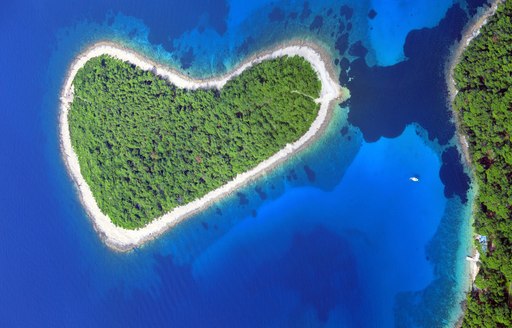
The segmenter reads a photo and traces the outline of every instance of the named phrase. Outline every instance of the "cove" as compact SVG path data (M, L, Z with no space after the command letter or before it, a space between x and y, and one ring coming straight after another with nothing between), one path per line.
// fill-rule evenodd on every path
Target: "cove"
M262 206L256 218L247 218L210 246L193 262L193 272L200 287L208 289L208 294L215 295L225 288L230 288L230 294L236 295L246 289L257 291L262 294L270 293L274 285L284 286L282 292L291 308L280 314L281 320L293 320L293 312L310 313L311 317L296 318L299 325L316 323L368 327L375 326L394 327L394 300L399 292L423 290L435 278L432 264L426 255L426 247L436 231L446 207L442 184L439 177L440 160L438 155L428 147L416 133L414 126L409 126L400 137L393 139L381 139L375 143L364 143L339 184L330 193L309 187L292 189L281 197ZM263 306L265 310L278 312L280 299ZM412 183L408 178L412 175L420 176L420 183ZM261 307L244 304L244 311ZM214 280L217 287L211 288Z

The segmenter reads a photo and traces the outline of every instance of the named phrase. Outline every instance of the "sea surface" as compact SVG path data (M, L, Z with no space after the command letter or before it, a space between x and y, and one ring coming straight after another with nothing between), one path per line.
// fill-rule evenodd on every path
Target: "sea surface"
M414 0L222 1L210 0L164 1L25 1L4 1L0 6L0 260L0 327L450 327L461 313L461 302L468 287L465 257L470 249L470 211L472 196L471 183L454 143L454 128L446 101L444 67L450 48L482 0ZM318 42L331 54L342 84L350 89L352 98L337 108L326 132L316 143L270 173L140 249L124 254L114 253L102 243L82 207L60 155L58 133L59 93L68 67L75 56L93 42L106 39L118 41L195 77L207 77L228 71L253 53L283 41L302 39ZM410 176L419 176L419 183L410 182Z

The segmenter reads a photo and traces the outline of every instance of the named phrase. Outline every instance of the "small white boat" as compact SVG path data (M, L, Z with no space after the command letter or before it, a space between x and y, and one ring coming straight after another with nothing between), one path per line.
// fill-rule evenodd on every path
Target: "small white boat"
M413 176L409 178L410 181L415 182L419 182L419 178L415 176Z

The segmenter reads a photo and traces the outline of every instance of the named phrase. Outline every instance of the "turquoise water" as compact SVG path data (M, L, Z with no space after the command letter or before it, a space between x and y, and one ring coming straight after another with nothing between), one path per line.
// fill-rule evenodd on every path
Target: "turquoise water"
M383 66L389 66L405 59L405 55L403 52L403 45L410 30L436 26L443 17L446 12L452 5L455 1L423 0L394 1L382 0L374 0L371 5L377 14L374 19L370 22L370 31L369 35L371 47L378 50L376 52L376 64Z
M442 65L474 4L439 1L429 7L424 1L264 1L232 2L193 0L186 2L113 2L81 3L27 1L5 5L0 12L0 43L6 47L0 55L0 136L0 214L0 327L59 326L296 327L442 327L457 319L466 284L465 258L470 243L468 179L453 144L453 128L446 109ZM328 130L316 143L269 174L170 231L161 238L127 254L114 253L102 244L83 210L60 157L57 126L58 96L66 70L75 55L93 42L105 39L117 40L194 76L210 76L227 71L252 53L279 42L299 38L320 42L334 58L340 82L352 89L352 100L336 108ZM419 184L409 181L411 175L420 176ZM371 20L368 15L372 9L377 13Z

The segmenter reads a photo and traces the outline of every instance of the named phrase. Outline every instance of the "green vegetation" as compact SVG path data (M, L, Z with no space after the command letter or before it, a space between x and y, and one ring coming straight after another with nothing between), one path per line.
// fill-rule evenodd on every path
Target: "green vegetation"
M468 297L467 310L463 323L464 327L512 327L512 301L510 293L510 286L512 279L512 115L512 1L508 0L500 5L497 12L482 29L480 35L467 48L460 63L455 70L455 78L459 91L453 106L459 114L462 129L469 139L469 147L479 188L479 192L476 200L475 227L477 233L488 236L487 251L480 249L482 256L482 266L475 283L475 287Z
M316 117L319 107L313 100L319 97L321 84L310 63L298 56L268 60L254 66L228 82L222 90L209 89L187 90L178 88L165 80L126 62L105 55L89 60L74 78L75 95L69 114L69 121L72 145L79 158L81 172L91 189L99 207L116 225L132 229L144 226L153 219L178 206L198 198L230 181L238 174L249 170L281 149L287 144L298 140L308 129Z

